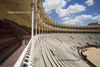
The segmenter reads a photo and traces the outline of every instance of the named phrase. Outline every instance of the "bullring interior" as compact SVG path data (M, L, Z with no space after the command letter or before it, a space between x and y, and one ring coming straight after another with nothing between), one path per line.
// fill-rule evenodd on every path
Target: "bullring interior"
M41 0L0 0L0 67L100 67L100 44L100 24L81 25L70 25L58 23L49 18L45 11Z

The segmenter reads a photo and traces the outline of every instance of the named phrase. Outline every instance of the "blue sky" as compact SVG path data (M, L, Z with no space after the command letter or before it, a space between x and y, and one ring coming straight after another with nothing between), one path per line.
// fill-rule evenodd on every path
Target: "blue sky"
M78 25L86 25L92 22L100 22L100 0L42 0L43 4L43 6L47 14L52 20L56 22L65 24Z

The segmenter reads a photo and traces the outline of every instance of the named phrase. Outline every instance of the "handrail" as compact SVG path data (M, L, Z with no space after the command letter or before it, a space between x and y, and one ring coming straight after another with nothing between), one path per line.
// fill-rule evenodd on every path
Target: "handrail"
M28 44L24 50L19 58L13 67L21 67L25 64L24 63L23 61L25 60L25 57L28 51L28 49L32 48L31 47L32 38L31 38ZM29 58L30 58L30 57L29 56Z
M32 38L30 40L28 44L24 50L19 58L13 67L26 67L24 66L29 67L33 67L34 65L34 49L36 44L35 44L38 39L40 36L41 35L37 35Z

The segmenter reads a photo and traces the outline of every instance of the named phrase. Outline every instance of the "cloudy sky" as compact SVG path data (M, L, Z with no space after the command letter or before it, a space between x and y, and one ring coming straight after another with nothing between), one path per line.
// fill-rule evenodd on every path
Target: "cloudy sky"
M67 24L82 25L87 25L88 23L95 22L100 22L100 0L42 0L43 4L43 6L48 16L54 21L60 23Z

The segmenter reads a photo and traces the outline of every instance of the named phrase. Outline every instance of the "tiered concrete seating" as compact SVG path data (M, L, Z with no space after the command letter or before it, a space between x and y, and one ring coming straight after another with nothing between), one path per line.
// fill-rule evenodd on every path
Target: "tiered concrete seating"
M80 47L81 48L85 46L88 46L89 44L92 45L98 45L94 42L97 42L98 43L100 36L99 38L100 34L96 35L97 34L81 34L83 33L79 34L74 34L76 33L72 34L72 33L70 34L49 34L41 35L38 39L35 45L36 46L35 49L35 67L40 67L38 66L47 67L90 67L81 57L78 51Z

